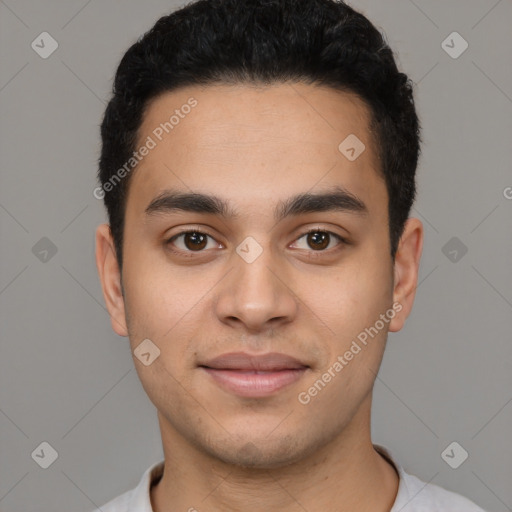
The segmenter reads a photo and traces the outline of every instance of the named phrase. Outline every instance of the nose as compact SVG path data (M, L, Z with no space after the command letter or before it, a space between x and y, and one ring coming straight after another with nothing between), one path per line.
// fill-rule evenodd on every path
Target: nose
M246 331L259 332L278 327L279 325L291 322L296 316L298 308L297 299L290 285L290 280L285 266L281 264L274 258L270 249L264 249L256 259L244 258L243 252L233 254L233 268L219 286L215 303L215 313L221 322L229 324L233 327L242 326Z

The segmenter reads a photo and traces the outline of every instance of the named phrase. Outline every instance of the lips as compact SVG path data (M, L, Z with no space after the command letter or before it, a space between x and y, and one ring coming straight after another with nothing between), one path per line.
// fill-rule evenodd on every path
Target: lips
M199 366L205 366L212 369L235 370L241 370L271 371L306 368L308 366L303 364L298 360L290 356L280 353L269 353L261 355L251 355L241 352L234 352L221 355L202 364Z
M276 393L280 390L300 379L309 367L297 359L282 353L269 353L262 355L252 355L240 352L224 354L199 365L212 379L219 386L226 391L244 397L250 397L255 398L268 396Z

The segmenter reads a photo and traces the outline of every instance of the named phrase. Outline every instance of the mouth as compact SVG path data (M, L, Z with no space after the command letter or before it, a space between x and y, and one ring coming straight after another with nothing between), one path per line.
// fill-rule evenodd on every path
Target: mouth
M199 365L199 367L209 375L216 384L226 391L243 397L258 398L272 395L299 380L305 373L309 366L290 356L278 353L274 353L252 356L246 353L237 352L225 354Z

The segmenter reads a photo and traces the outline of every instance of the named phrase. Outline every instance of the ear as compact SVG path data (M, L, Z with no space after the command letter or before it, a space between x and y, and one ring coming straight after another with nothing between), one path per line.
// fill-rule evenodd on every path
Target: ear
M124 299L121 286L121 277L118 263L115 254L115 248L109 224L101 224L96 231L96 263L101 283L103 294L107 309L109 313L113 330L120 336L128 336L128 332L126 323Z
M423 226L420 220L416 218L409 218L406 222L402 236L396 254L394 266L394 281L393 302L401 304L401 309L398 305L395 309L397 313L390 323L389 331L394 332L401 330L412 309L414 301L417 285L421 255L423 246Z

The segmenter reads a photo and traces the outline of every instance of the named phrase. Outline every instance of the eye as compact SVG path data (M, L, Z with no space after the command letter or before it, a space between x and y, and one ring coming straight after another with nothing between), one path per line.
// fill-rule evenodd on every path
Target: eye
M324 230L317 228L313 228L298 238L297 241L299 241L304 238L306 239L306 244L309 246L303 247L298 247L301 249L312 250L316 252L322 252L327 250L331 248L331 243L333 238L342 243L347 243L345 239L339 235L330 231ZM339 242L337 245L341 245Z
M183 231L170 238L166 243L171 246L171 251L178 253L179 252L201 252L208 247L208 239L215 240L209 235L201 231L194 229ZM178 250L173 249L172 247L174 245L178 246ZM182 243L174 243L178 240ZM216 247L218 247L218 242Z
M219 248L220 244L210 235L198 229L187 229L171 237L166 243L172 252L183 255L183 253L198 253L205 252L205 249L212 248ZM311 250L314 252L324 252L332 248L333 239L337 240L339 245L348 243L344 238L337 234L330 231L317 228L313 228L297 238L295 244L302 239L305 239L306 247L297 247L300 249ZM208 238L215 242L212 247L208 246L209 242Z

